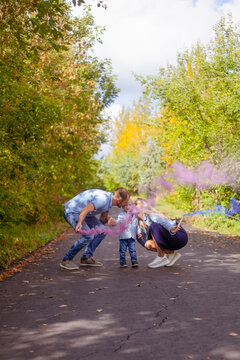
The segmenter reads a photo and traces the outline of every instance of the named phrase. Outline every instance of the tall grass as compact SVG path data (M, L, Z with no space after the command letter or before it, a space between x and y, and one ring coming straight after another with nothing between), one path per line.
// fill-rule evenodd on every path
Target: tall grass
M7 268L11 264L16 261L22 258L31 252L46 244L51 240L57 235L64 231L67 226L66 222L62 221L63 222L54 222L56 223L49 222L44 224L38 225L15 224L9 223L1 227L0 234L1 241L0 246L0 268Z

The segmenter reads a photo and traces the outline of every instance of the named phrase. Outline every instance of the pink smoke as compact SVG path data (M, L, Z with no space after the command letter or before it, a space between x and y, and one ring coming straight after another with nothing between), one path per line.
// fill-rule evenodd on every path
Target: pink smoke
M201 189L206 189L214 185L222 185L227 184L231 182L231 178L228 174L226 170L222 168L216 169L212 164L207 161L203 161L198 168L188 168L184 165L179 163L175 163L171 166L174 170L173 177L178 185L184 185L195 186Z
M97 226L87 231L88 230L79 230L78 233L90 236L95 236L99 234L103 233L110 236L120 235L123 232L127 230L128 226L132 220L133 215L138 213L139 212L136 207L137 206L131 206L131 207L122 220L118 222L116 226L111 227L111 228L107 226Z
M177 185L186 185L197 188L202 189L206 189L212 186L217 185L231 185L232 179L225 166L220 166L217 170L213 165L207 161L203 161L197 168L188 168L183 164L176 162L171 166L172 172L167 173L163 176L159 177L155 179L155 183L159 185L170 192L174 187L173 182ZM168 177L169 181L165 179Z
M166 180L161 176L154 179L156 185L157 185L164 188L168 191L170 191L174 189L174 187L171 183Z
M154 185L149 183L149 187L145 186L139 186L140 191L147 193L147 199L145 199L144 210L152 210L155 204L156 198L157 196L162 195L163 189L169 191L173 190L176 185L186 185L200 189L207 189L215 185L229 185L233 187L239 186L240 171L239 166L235 169L236 162L230 161L229 159L225 159L224 163L216 169L209 161L203 161L199 166L194 168L192 167L188 168L183 164L176 162L170 167L172 171L157 177L154 180ZM119 235L127 229L132 219L133 214L139 215L139 209L133 205L130 208L124 219L115 226L111 228L107 226L98 226L87 231L83 230L78 231L82 234L91 235L95 236L102 233L111 236Z

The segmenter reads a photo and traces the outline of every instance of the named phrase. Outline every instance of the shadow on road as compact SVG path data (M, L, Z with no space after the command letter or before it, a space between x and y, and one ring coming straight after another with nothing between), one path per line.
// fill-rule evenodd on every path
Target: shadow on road
M129 267L125 269L119 269L118 238L106 238L96 251L96 258L104 262L104 268L83 268L70 272L61 270L58 265L62 256L77 236L71 231L62 242L55 244L54 253L28 265L22 272L1 283L1 360L20 360L25 359L42 360L69 359L73 360L84 359L96 360L109 359L180 360L184 359L205 360L209 359L220 360L240 359L239 335L240 331L239 296L240 291L239 282L240 265L239 238L229 238L220 234L210 233L188 228L190 236L189 244L181 252L183 256L175 266L156 269L148 269L147 265L155 255L146 251L137 244L137 253L140 266L136 269ZM75 260L79 262L80 254Z

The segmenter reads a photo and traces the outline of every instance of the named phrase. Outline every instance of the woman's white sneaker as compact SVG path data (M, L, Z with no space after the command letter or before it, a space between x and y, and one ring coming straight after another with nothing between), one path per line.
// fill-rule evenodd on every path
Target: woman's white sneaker
M173 251L175 252L167 255L169 262L170 263L165 266L170 266L174 265L177 260L181 257L181 254L176 252L177 251Z
M164 266L169 264L169 261L166 255L166 254L162 257L157 256L150 264L149 262L148 267L150 268L156 268Z

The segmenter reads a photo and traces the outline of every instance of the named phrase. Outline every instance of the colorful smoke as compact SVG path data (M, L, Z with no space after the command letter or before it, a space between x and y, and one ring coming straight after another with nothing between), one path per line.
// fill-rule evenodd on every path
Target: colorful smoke
M189 213L183 215L179 223L179 225L182 221L184 217L198 215L213 215L217 213L222 215L226 217L232 217L237 220L240 220L240 218L233 217L233 215L238 214L240 214L240 205L238 201L234 198L232 198L229 204L229 209L224 207L220 205L215 205L213 209L205 210L207 211L199 210Z
M116 235L120 235L122 233L127 230L128 226L132 220L132 219L134 215L138 215L139 211L139 209L134 205L130 205L128 211L121 221L117 222L116 226L111 227L105 226L97 226L87 231L88 230L79 230L78 233L90 236L95 236L103 233L111 237Z
M212 164L207 161L203 161L198 167L194 168L192 167L188 168L183 164L177 162L173 163L171 167L171 171L161 176L155 178L155 184L163 188L168 191L173 190L176 185L186 185L192 187L198 188L200 190L207 189L215 185L228 185L234 187L234 181L232 176L225 165L221 165L219 168L215 168Z

